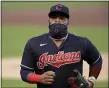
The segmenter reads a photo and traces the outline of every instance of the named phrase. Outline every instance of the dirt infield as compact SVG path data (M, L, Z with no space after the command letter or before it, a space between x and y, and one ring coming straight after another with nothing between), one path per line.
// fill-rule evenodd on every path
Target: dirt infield
M19 79L20 79L20 67L21 57L14 57L16 58L11 58L3 59L2 62L2 77L4 78ZM108 53L104 53L103 55L102 53L103 61L103 65L102 70L99 76L98 80L107 80L108 78ZM89 72L88 67L89 67L87 63L85 61L83 67L84 67L83 74L84 72L84 76L88 77L88 70Z
M70 11L70 25L85 26L103 26L101 25L107 26L108 24L108 7L106 6L93 6L93 7L77 8L71 8ZM13 24L20 25L18 24L22 25L25 24L40 25L44 25L44 24L48 25L48 17L49 9L39 9L38 11L36 10L28 10L22 11L24 10L10 11L6 11L2 10L2 22L3 26L5 24L10 24L15 25Z

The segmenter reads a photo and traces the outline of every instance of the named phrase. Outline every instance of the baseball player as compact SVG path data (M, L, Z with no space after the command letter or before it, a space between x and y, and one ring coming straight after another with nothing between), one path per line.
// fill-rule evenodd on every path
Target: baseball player
M33 83L37 84L37 88L93 88L94 84L98 77L102 67L102 58L98 50L97 49L91 42L88 38L75 35L68 32L68 28L70 16L69 15L69 10L66 6L59 4L52 6L48 15L49 19L49 33L46 33L36 37L34 37L28 40L25 46L22 58L21 65L20 75L22 80L29 83ZM84 78L82 72L83 74L83 60L87 62L89 65L90 66L89 71L89 75L88 79Z

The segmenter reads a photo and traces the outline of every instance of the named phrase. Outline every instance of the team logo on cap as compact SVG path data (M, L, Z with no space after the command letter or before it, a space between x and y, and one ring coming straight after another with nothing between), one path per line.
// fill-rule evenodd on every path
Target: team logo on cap
M57 5L56 8L58 10L62 10L62 5Z

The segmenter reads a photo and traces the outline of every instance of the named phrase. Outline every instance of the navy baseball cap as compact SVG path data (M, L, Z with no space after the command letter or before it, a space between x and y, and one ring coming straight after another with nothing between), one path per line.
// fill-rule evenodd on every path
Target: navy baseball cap
M55 14L59 14L68 18L69 18L69 8L64 5L60 4L59 4L52 6L50 9L50 11L48 15L49 17Z

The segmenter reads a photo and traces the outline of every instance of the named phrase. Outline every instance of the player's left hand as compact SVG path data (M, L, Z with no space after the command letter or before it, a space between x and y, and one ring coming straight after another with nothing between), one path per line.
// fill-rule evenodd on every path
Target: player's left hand
M89 77L87 81L88 81L88 84L89 88L93 88L96 80L94 77Z
M93 88L94 84L96 79L92 76L87 79L81 75L79 71L78 70L74 70L73 73L73 75L72 76L68 78L68 81L71 87L72 88Z

